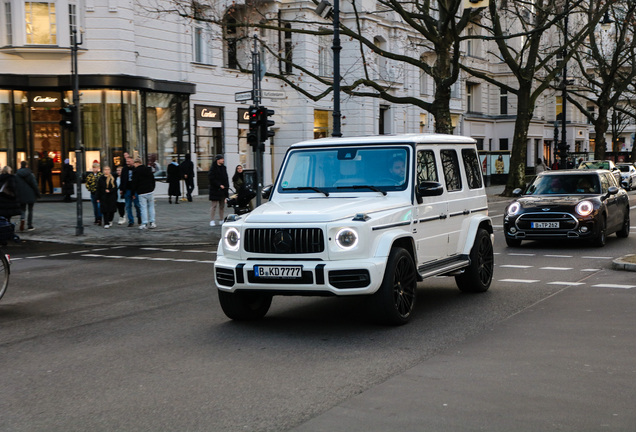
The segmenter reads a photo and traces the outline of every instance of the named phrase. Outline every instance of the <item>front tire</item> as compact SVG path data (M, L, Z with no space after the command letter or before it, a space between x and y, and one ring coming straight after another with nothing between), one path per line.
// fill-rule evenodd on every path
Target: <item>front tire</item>
M481 293L488 290L492 281L494 266L494 253L490 235L484 228L478 230L475 241L470 253L470 259L471 263L462 274L455 276L456 283L460 291L468 293Z
M630 209L628 207L626 210L626 215L624 221L623 227L616 233L617 237L621 238L625 238L629 236L630 230L630 217L629 213Z
M593 246L598 247L602 247L605 245L606 241L607 222L605 216L602 216L601 219L596 237L594 238L592 242Z
M218 294L221 307L228 318L241 321L246 321L262 319L268 311L271 305L272 299L272 295L263 293L244 293L238 292L234 293L218 290Z
M4 295L8 287L10 271L10 265L8 260L5 254L0 252L0 300Z
M416 301L416 288L417 284L416 271L412 256L403 248L396 247L391 250L381 286L370 298L370 310L372 318L381 324L397 326L406 324L410 320Z

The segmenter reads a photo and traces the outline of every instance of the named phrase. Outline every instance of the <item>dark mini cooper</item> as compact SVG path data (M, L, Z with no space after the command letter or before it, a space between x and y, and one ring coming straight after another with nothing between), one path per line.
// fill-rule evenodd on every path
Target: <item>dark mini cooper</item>
M607 235L614 233L623 238L629 235L630 225L629 212L630 212L628 195L619 185L611 172L607 170L561 170L541 173L524 190L518 189L513 192L518 198L505 209L504 222L504 234L507 245L512 247L520 245L523 240L579 239L591 241L595 246L602 247L605 243Z

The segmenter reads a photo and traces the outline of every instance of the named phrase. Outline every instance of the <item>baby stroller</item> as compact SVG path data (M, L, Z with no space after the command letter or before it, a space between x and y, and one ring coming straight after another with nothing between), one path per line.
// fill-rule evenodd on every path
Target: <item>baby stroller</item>
M240 215L245 214L250 212L251 210L249 206L250 201L256 196L256 192L252 191L252 190L245 187L242 187L238 192L234 194L228 199L227 204L234 209L235 214Z

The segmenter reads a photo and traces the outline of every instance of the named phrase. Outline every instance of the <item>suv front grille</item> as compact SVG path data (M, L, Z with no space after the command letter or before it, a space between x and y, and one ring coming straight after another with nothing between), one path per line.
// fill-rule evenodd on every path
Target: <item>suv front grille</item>
M216 268L216 275L217 281L220 285L225 286L229 286L229 287L233 286L235 282L235 278L234 271L231 269L220 268Z
M324 251L325 247L324 235L322 229L318 228L264 228L262 229L246 229L245 234L245 251L253 253L280 254L303 254L320 253Z

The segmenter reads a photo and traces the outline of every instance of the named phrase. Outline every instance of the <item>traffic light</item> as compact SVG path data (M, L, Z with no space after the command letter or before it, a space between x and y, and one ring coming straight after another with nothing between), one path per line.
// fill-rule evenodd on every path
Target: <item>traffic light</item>
M59 123L62 128L71 131L76 131L75 118L75 105L70 105L67 107L62 108L58 111L61 114L62 118Z
M249 131L247 136L247 140L249 145L255 148L258 144L259 113L257 106L250 106L248 114L249 116Z
M259 118L259 124L261 132L260 136L262 141L264 141L269 138L275 135L274 131L269 130L270 127L275 125L275 122L273 120L269 120L268 117L272 116L276 113L272 110L268 109L264 107L260 107L258 116Z

